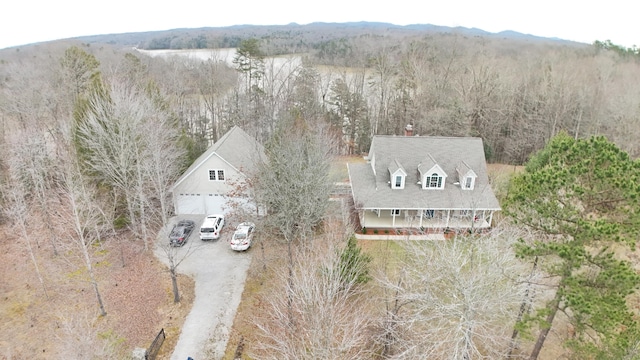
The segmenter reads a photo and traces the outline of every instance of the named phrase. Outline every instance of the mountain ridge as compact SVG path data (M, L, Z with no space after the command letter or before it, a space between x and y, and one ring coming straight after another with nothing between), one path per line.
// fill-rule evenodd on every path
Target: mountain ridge
M89 35L55 40L52 42L74 40L89 44L106 44L147 49L172 49L235 47L243 38L256 37L260 38L286 35L318 40L317 38L335 39L365 34L378 35L387 35L456 34L467 36L481 36L534 41L545 41L581 44L573 41L561 39L556 37L552 38L526 34L511 30L506 30L496 33L477 28L471 28L459 26L453 27L430 24L416 24L400 25L384 22L355 21L357 22L314 22L306 24L299 24L294 22L284 25L265 25L241 24L219 27L179 28L138 32L117 33ZM43 44L39 42L20 46Z

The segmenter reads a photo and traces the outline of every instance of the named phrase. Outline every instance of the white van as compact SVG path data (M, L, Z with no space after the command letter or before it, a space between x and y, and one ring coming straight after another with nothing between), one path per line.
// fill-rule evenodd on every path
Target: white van
M206 217L200 229L200 239L204 241L211 240L215 240L219 239L221 231L224 225L224 216L220 214L213 214Z

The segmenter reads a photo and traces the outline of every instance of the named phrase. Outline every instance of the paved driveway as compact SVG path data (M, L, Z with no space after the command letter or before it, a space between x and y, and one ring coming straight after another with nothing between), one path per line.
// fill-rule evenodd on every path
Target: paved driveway
M203 242L199 238L199 228L205 216L181 216L196 221L196 227L185 245L179 248L173 248L177 260L184 259L178 267L178 272L192 276L195 281L195 297L192 310L187 316L178 341L172 355L171 360L186 360L189 356L195 360L214 359L221 359L224 353L235 314L241 298L251 257L251 251L239 253L232 251L229 246L228 242L233 232L233 227L229 224L225 225L220 240ZM154 253L163 263L168 264L167 253L161 246L168 243L166 235L161 233ZM175 223L178 219L173 218L171 224Z

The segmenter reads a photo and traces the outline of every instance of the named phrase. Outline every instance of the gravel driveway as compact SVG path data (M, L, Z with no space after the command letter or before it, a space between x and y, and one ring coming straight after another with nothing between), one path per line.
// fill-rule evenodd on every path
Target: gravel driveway
M176 248L176 260L184 259L178 267L178 272L192 276L195 282L195 297L193 306L185 321L178 341L171 357L172 360L186 360L191 356L194 360L215 359L220 359L224 354L230 331L243 290L247 272L251 258L251 251L239 253L231 250L228 243L233 231L231 224L226 224L219 240L202 242L199 238L199 228L205 216L181 216L180 219L190 219L196 221L196 227L184 247ZM167 235L161 234L155 249L155 254L163 263L168 264L166 251L161 246L168 243ZM170 224L175 223L179 218L173 218Z

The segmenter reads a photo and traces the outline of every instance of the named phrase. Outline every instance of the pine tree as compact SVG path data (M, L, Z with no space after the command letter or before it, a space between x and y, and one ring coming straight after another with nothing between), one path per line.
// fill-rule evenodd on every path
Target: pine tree
M536 322L540 324L540 334L529 359L536 359L552 326L556 313L562 311L576 329L576 337L566 344L578 353L598 357L625 353L634 342L638 327L626 303L627 297L639 287L640 279L629 262L614 256L614 247L626 246L631 250L635 249L635 241L640 233L640 214L638 206L640 191L640 164L602 136L576 140L562 133L552 139L549 144L529 161L525 172L512 179L505 205L506 211L517 223L528 226L541 234L539 240L532 243L520 242L517 253L524 258L545 260L547 273L555 279L556 289L554 298L523 324L530 327Z

